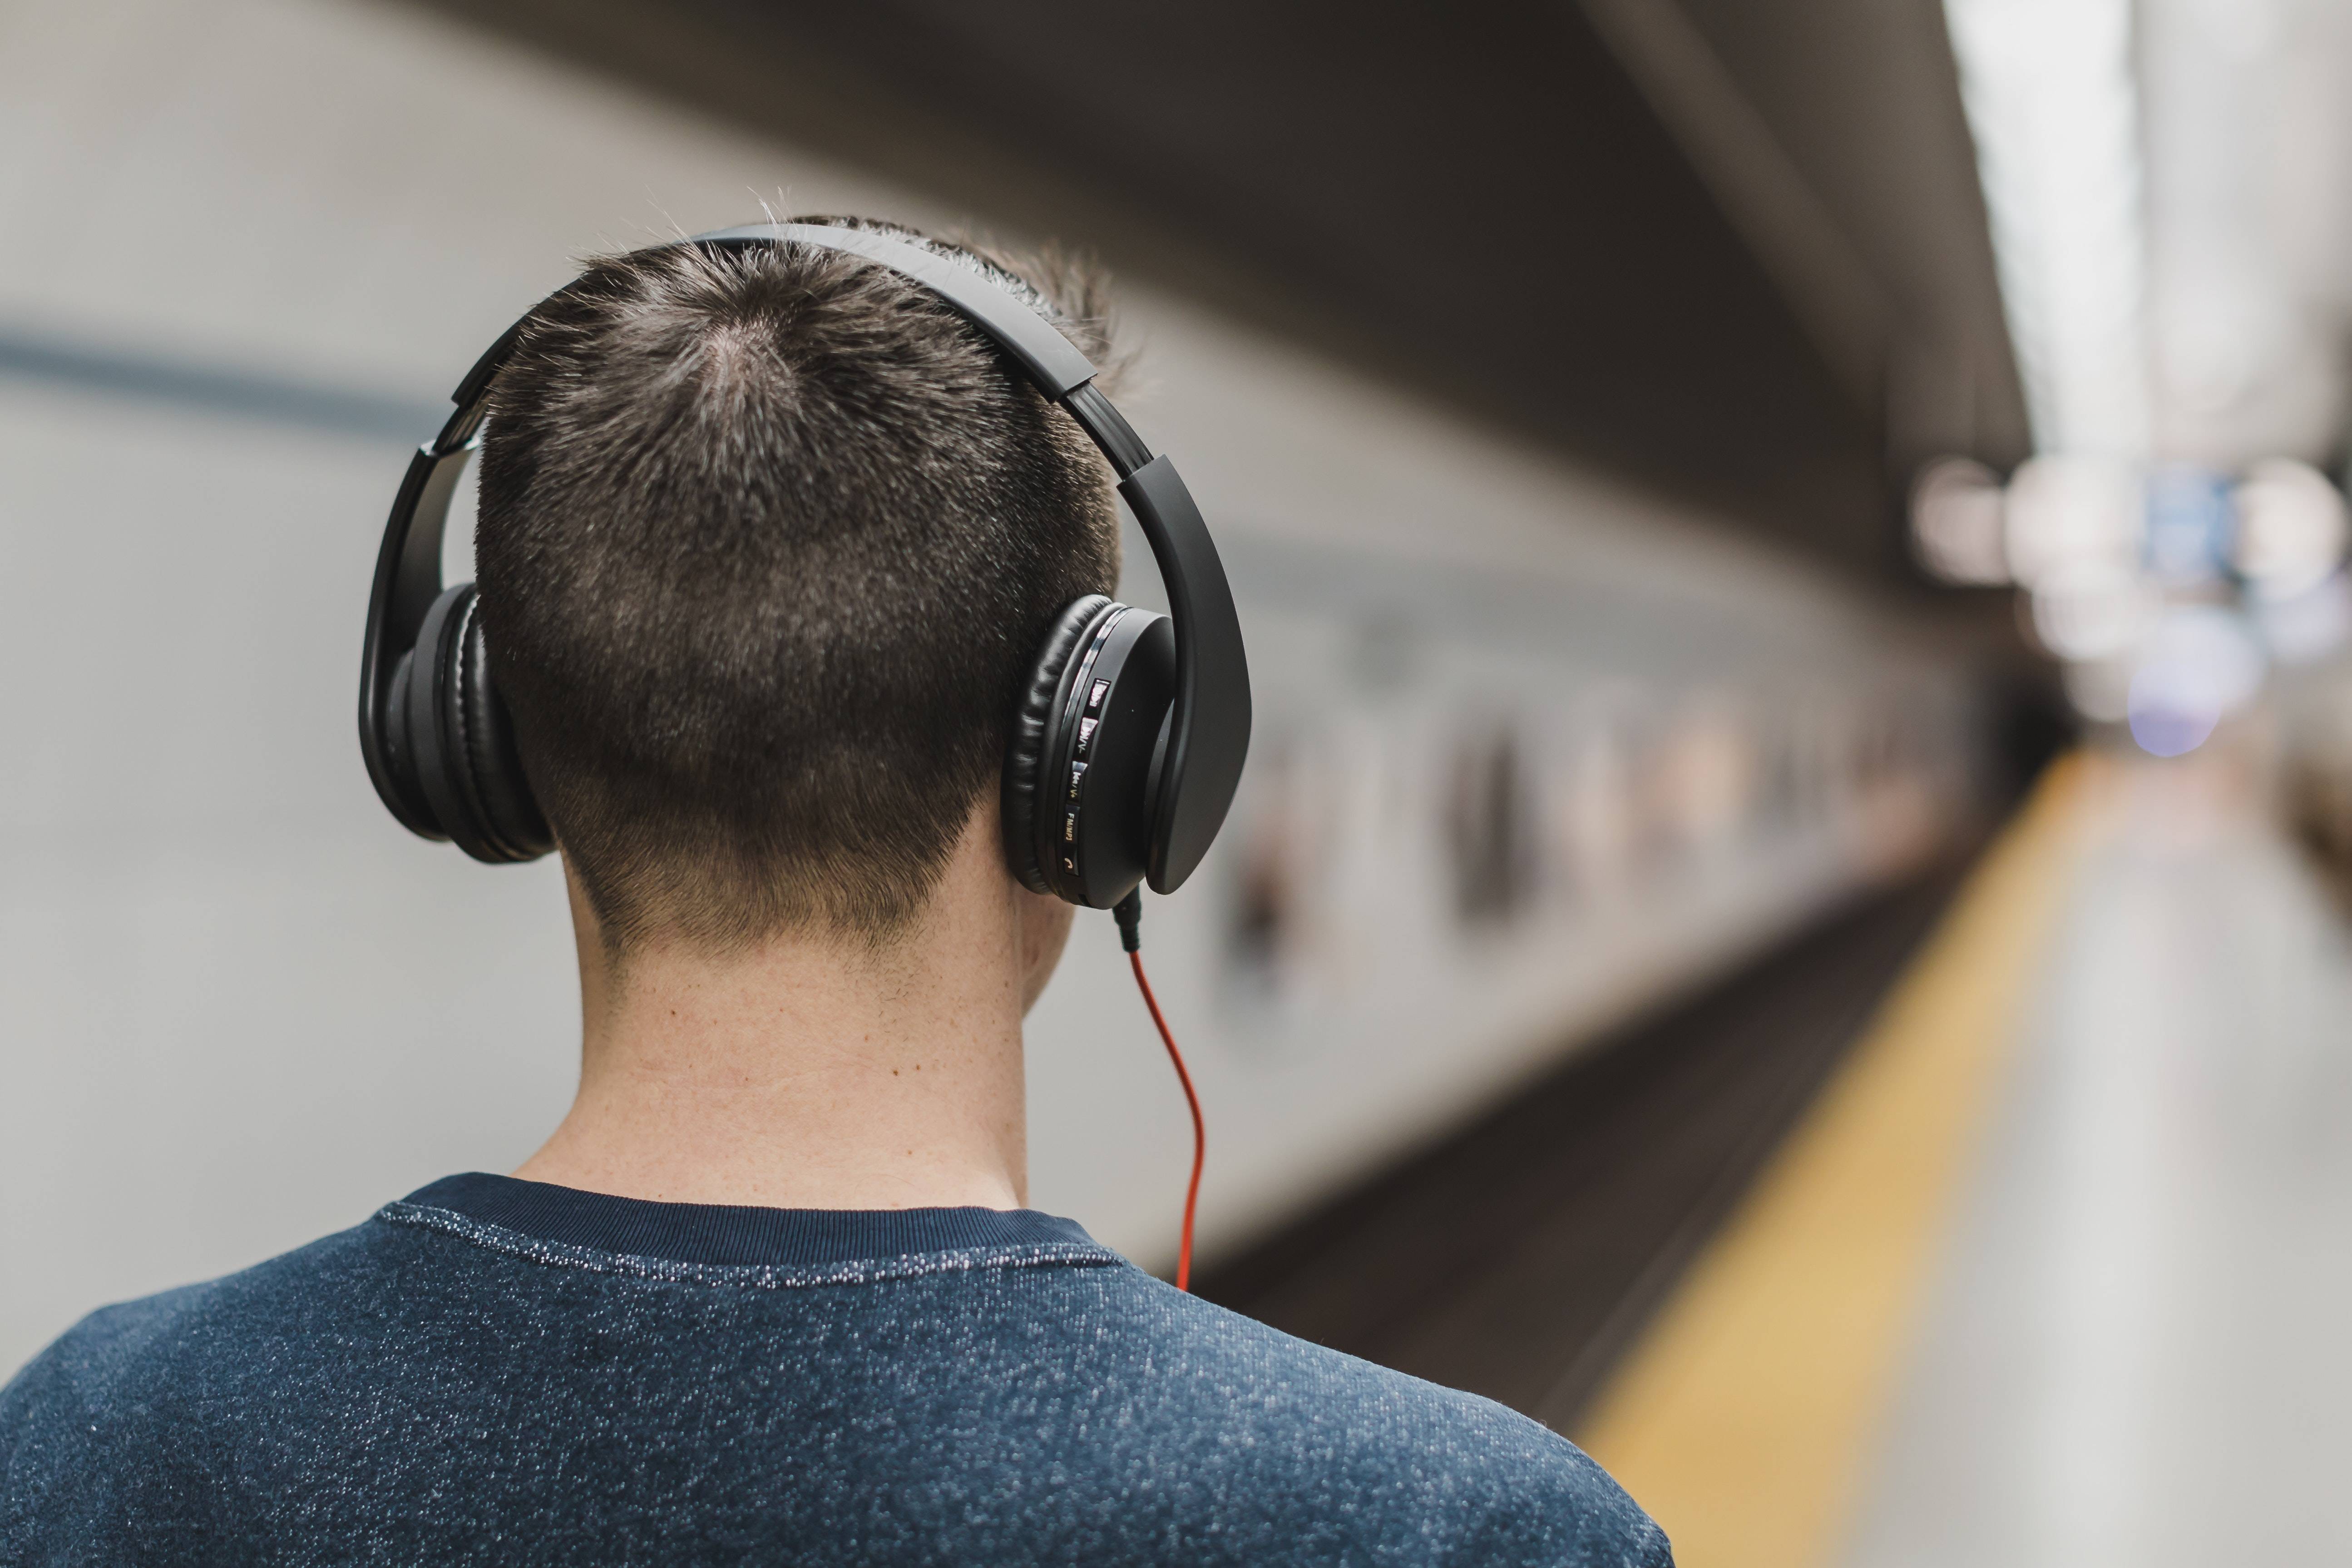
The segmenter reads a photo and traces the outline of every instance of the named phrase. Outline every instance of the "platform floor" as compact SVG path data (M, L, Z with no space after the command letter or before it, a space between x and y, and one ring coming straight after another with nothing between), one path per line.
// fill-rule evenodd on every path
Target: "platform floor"
M2282 827L2250 743L2171 763L2094 752L2062 762L1975 871L1822 1091L1624 1356L1576 1434L1666 1525L1685 1568L2018 1568L2352 1561L2352 1512L2342 1501L2352 1442L2352 950L2338 897Z
M2228 1562L2352 1563L2352 1511L2340 1501L2352 1460L2352 936L2338 893L2281 826L2253 747L2242 743L2169 763L2095 750L2060 760L1981 857L1857 904L1714 987L1597 1047L1474 1128L1208 1276L1212 1297L1306 1336L1511 1404L1582 1442L1668 1529L1683 1568L2154 1568Z
M1854 1568L2352 1562L2345 1475L2352 1468L2352 961L2338 905L2273 822L2252 768L2228 753L2180 763L2115 762L2084 807L2089 841L1879 1436L1867 1454L1858 1508L1837 1559Z

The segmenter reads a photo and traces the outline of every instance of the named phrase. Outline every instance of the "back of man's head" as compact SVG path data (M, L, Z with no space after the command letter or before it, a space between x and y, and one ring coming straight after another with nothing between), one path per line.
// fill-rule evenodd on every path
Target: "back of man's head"
M1075 425L934 296L879 266L808 247L710 250L679 245L605 259L535 316L497 382L485 443L476 554L483 624L532 786L614 952L667 941L725 952L792 930L886 942L919 913L977 804L997 785L1007 726L1030 663L1055 613L1072 599L1115 586L1118 544L1108 469ZM1052 312L1084 350L1101 351L1098 303L1083 279L1065 277Z

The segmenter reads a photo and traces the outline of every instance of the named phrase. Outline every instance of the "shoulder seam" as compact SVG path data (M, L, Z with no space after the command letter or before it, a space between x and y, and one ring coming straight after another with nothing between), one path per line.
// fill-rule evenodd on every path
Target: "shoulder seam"
M909 1254L899 1258L810 1265L713 1265L612 1252L547 1240L442 1208L398 1201L385 1205L373 1217L385 1223L415 1226L539 1264L633 1278L740 1289L786 1289L864 1284L982 1269L1065 1267L1119 1267L1127 1260L1105 1247L1078 1242L1049 1242Z

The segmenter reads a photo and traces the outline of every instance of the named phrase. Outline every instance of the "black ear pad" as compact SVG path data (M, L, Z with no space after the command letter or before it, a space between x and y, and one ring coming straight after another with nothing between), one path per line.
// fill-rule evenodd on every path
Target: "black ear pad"
M468 594L455 646L457 667L450 676L467 799L488 837L511 862L537 858L552 849L554 841L522 767L509 713L491 679L489 661L480 620L478 596Z
M389 683L387 699L380 712L378 743L391 787L397 795L396 816L413 830L436 840L446 840L418 781L408 723L410 681L415 660L413 650L399 655Z
M427 610L403 682L396 682L400 733L389 750L406 763L439 828L469 856L488 863L510 863L536 858L552 847L551 837L531 795L513 742L510 723L490 681L473 586L467 583L446 589Z
M1007 835L1025 830L1025 840L1008 844L1016 869L1034 889L1086 907L1110 908L1144 878L1151 844L1152 775L1170 719L1175 683L1173 624L1165 616L1106 601L1080 622L1074 614L1056 626L1057 634L1076 626L1076 643L1049 649L1055 670L1041 657L1032 695L1042 695L1053 675L1041 732L1024 742L1019 774L1007 772ZM1035 721L1036 708L1024 705L1024 721Z
M1037 841L1037 805L1053 724L1067 696L1067 686L1076 659L1110 613L1119 607L1105 595L1089 595L1071 603L1056 616L1034 661L1013 715L1008 738L1002 795L1002 829L1009 864L1017 879L1035 893L1054 892L1040 864Z

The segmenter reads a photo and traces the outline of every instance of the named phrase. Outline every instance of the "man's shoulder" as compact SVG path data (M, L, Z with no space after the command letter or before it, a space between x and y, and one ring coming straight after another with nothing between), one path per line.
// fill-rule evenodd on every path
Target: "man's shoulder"
M149 1381L180 1384L215 1361L250 1362L257 1339L283 1331L290 1314L299 1318L337 1281L381 1268L384 1227L365 1224L330 1236L236 1273L95 1310L56 1340L0 1390L0 1419L19 1419L26 1401L71 1389L101 1390L116 1399Z
M18 1509L30 1509L59 1487L136 1489L136 1476L164 1477L181 1457L220 1436L222 1423L256 1405L239 1385L283 1363L268 1349L308 1316L336 1279L380 1267L381 1226L363 1226L332 1235L237 1273L94 1310L48 1345L0 1389L0 1490ZM0 1508L0 1542L5 1542L11 1511ZM79 1499L76 1510L88 1513L91 1499Z
M61 1338L0 1392L0 1562L31 1539L95 1541L158 1530L234 1532L278 1511L305 1486L347 1509L506 1486L513 1507L571 1508L582 1497L627 1494L652 1515L813 1519L863 1484L913 1500L978 1487L1012 1507L1038 1473L1064 1478L1047 1515L1081 1539L1200 1539L1218 1560L1458 1562L1658 1568L1670 1562L1663 1536L1603 1472L1565 1439L1499 1405L1295 1339L1176 1290L1122 1263L1042 1258L895 1273L866 1287L752 1271L603 1269L551 1252L497 1290L458 1263L494 1255L415 1226L373 1222L222 1279L99 1310ZM719 1447L735 1480L711 1496L646 1486L626 1447L604 1456L612 1471L487 1462L552 1440L589 1412L727 1437ZM814 1398L805 1424L773 1423L778 1401ZM529 1408L539 1415L510 1428L490 1415ZM845 1334L870 1349L846 1360L835 1353Z
M1552 1563L1658 1568L1672 1563L1664 1534L1603 1469L1565 1437L1491 1399L1432 1383L1302 1340L1195 1299L1181 1298L1172 1386L1194 1385L1206 1394L1203 1425L1220 1449L1257 1452L1300 1494L1304 1524L1315 1511L1318 1494L1345 1497L1356 1510L1369 1499L1394 1498L1397 1529L1447 1531L1446 1557L1461 1561Z

